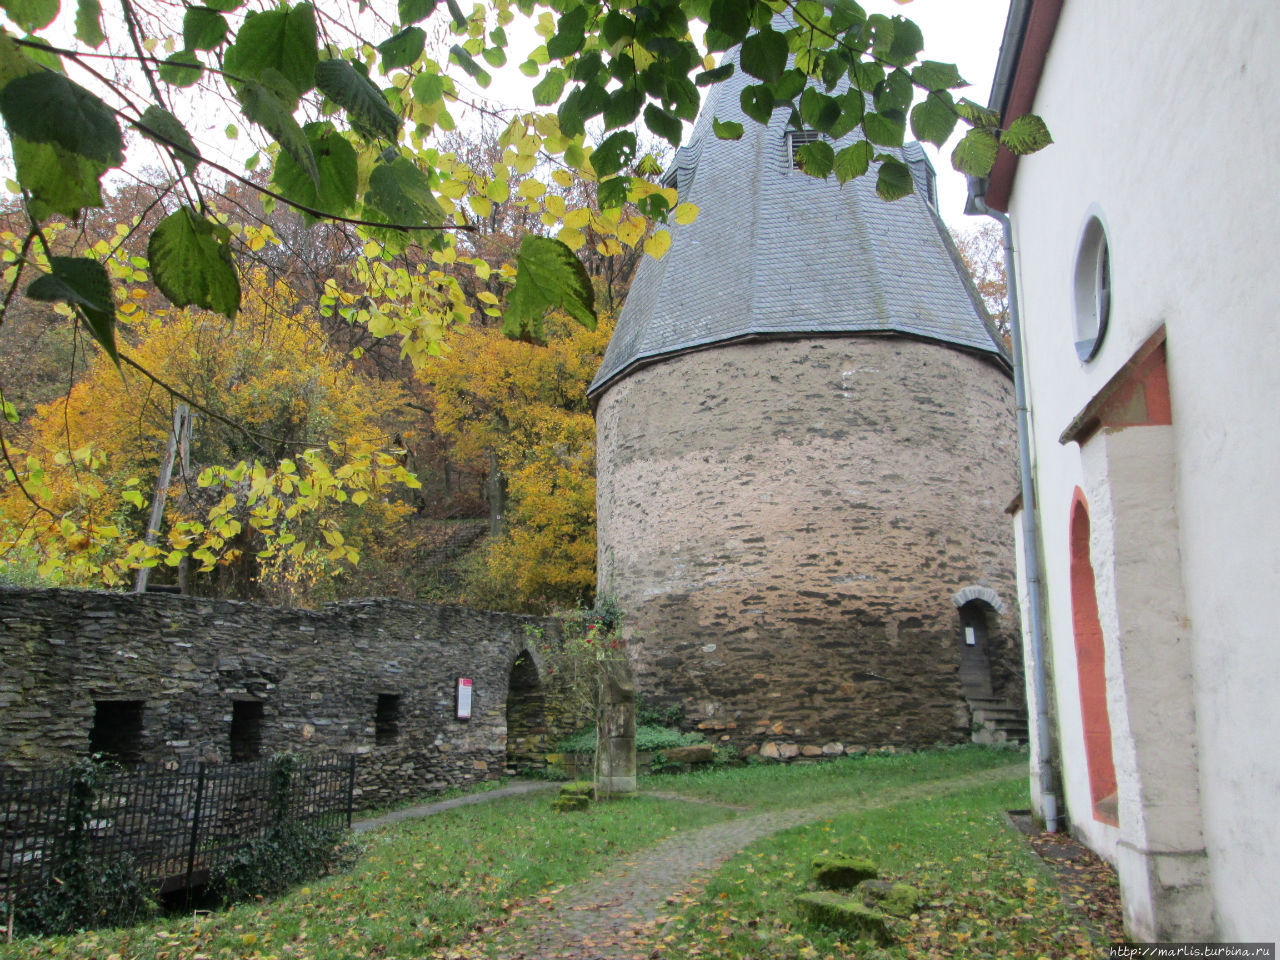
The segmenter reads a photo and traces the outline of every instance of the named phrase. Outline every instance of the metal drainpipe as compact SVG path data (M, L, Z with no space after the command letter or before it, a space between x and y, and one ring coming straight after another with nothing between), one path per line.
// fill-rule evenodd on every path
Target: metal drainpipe
M1010 312L1009 322L1011 338L1021 483L1024 563L1027 583L1034 685L1037 713L1038 773L1047 832L1058 832L1058 813L1053 778L1043 632L1042 583L1038 511L1031 468L1029 410L1026 393L1023 346L1011 224L1008 216L987 206L984 197L970 192L969 209L997 220L1002 229Z

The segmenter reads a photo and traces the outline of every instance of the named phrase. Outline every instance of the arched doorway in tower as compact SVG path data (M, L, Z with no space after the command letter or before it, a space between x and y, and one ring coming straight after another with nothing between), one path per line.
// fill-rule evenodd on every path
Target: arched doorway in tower
M959 676L963 694L967 700L987 699L993 697L990 654L990 635L988 606L981 600L970 600L960 607L959 612L962 627Z
M535 663L529 651L522 651L513 663L509 677L506 710L506 767L509 774L545 767L548 745L547 740L546 695Z

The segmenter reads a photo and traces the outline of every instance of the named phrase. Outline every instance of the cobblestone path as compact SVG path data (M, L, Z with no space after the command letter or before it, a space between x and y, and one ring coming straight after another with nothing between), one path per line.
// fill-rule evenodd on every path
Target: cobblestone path
M621 860L603 872L552 897L539 898L536 917L517 921L495 935L491 930L468 945L473 950L485 946L502 960L640 960L649 956L649 936L662 908L682 903L715 872L719 865L759 838L805 823L845 813L876 809L1026 775L1026 761L1018 764L944 780L937 780L884 794L868 801L845 799L804 807L755 814L687 831Z

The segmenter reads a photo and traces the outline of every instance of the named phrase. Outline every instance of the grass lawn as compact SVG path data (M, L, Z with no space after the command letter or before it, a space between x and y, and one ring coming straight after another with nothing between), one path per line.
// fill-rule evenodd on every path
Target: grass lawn
M674 958L796 958L802 960L855 957L878 958L1060 958L1105 956L1105 945L1121 938L1121 930L1090 932L1066 905L1042 863L1029 851L1023 838L1006 824L1002 811L1027 805L1026 780L1007 780L990 786L819 821L770 836L750 846L721 869L694 902L662 920L656 938L660 957ZM877 863L882 878L912 884L922 895L922 906L913 917L891 922L897 944L885 949L802 922L793 905L794 896L812 888L810 864L814 856L831 853L869 856Z
M930 783L1025 761L1019 754L976 747L885 757L850 758L825 764L760 766L645 779L645 787L760 810L812 805L842 798L895 805L819 821L762 839L723 867L694 901L678 905L653 934L658 955L675 960L689 957L805 960L830 957L1017 957L1097 955L1098 947L1067 911L1044 870L999 816L1001 810L1027 804L1025 777L999 779L985 787L933 794ZM269 903L246 904L225 912L168 917L136 927L0 945L0 960L34 957L171 960L335 960L356 957L419 958L445 954L454 944L484 942L483 932L505 924L519 909L671 834L739 815L725 806L641 796L568 815L551 811L552 795L545 793L504 798L386 827L358 839L363 851L354 867ZM895 922L901 944L882 952L799 922L790 900L808 887L808 861L823 850L872 853L885 876L912 883L924 893L925 906L915 918Z

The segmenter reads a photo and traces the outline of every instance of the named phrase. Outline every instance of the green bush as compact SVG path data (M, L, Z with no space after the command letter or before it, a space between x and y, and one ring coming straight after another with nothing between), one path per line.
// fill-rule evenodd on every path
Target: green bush
M214 869L210 877L209 892L224 903L279 895L298 885L324 875L346 858L342 844L346 831L342 828L320 826L295 820L277 822L265 835L242 846L227 860Z
M637 726L636 733L636 748L638 752L652 752L682 746L706 743L706 739L702 734L694 732L684 733L676 729L648 724ZM559 742L555 748L555 752L593 755L596 748L596 734L594 728L587 728Z
M78 930L108 926L127 926L144 921L159 911L154 886L141 878L132 859L126 856L112 863L83 862L72 864L63 876L17 899L12 906L15 932L19 935L49 936L70 934ZM0 904L1 916L8 904Z

